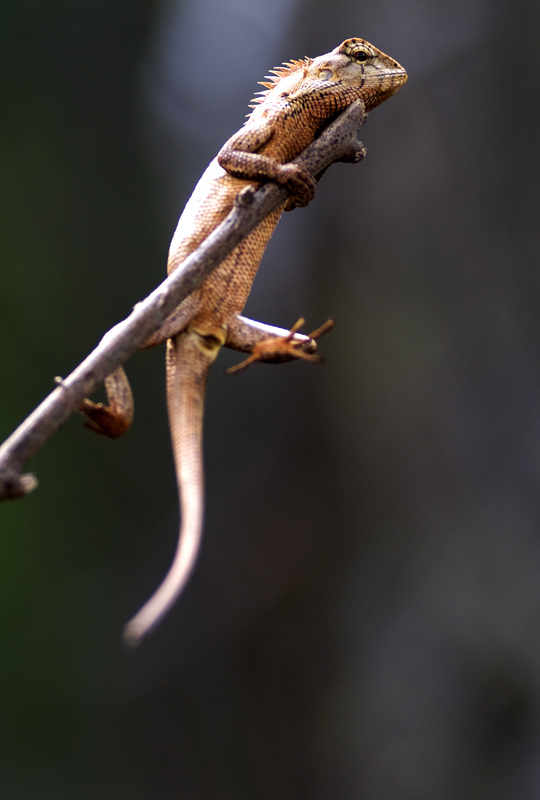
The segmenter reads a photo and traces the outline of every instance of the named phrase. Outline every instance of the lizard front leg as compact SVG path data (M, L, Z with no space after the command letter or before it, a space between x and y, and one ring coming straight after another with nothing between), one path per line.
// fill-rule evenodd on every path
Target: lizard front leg
M260 148L269 143L274 134L274 128L271 122L254 126L247 126L226 142L217 155L218 164L234 177L255 181L270 180L284 186L290 193L295 206L305 206L314 198L316 182L309 172L299 165L292 163L281 163L276 159L257 152Z

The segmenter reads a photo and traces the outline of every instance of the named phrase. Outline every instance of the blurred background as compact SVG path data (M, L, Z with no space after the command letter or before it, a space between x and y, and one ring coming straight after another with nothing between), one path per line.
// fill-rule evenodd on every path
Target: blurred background
M530 0L407 0L248 0L117 0L26 2L3 1L0 33L1 173L0 438L5 438L53 387L53 376L68 374L115 324L164 277L169 238L196 181L224 141L241 126L259 79L283 60L328 52L349 36L362 36L402 63L410 73L406 88L371 114L360 135L369 153L361 165L335 165L322 180L314 204L284 217L263 261L246 314L287 328L302 314L311 330L331 316L337 329L321 343L325 364L259 365L232 379L222 372L240 356L224 352L210 378L206 429L207 511L205 538L195 576L171 616L139 650L129 653L120 642L121 627L161 581L175 546L178 512L165 408L163 347L136 355L127 366L136 397L136 422L128 436L114 443L89 434L75 415L28 466L41 481L34 495L0 506L0 795L7 800L103 800L125 796L135 800L357 800L532 800L540 797L540 173L537 142L540 111L539 4Z

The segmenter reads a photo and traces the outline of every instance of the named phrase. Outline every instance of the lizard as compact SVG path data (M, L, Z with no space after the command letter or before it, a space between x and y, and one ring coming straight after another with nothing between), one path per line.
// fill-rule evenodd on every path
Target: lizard
M237 196L244 188L272 180L287 188L290 197L247 235L198 288L186 298L142 347L146 348L167 341L167 405L180 504L181 520L176 551L170 568L159 587L123 629L126 642L136 645L166 615L184 588L194 568L203 531L204 487L202 446L203 412L207 373L223 345L249 354L245 361L228 371L236 371L255 361L275 362L295 359L318 360L316 340L334 324L330 321L308 336L298 333L299 323L288 331L249 320L241 315L266 246L284 210L307 205L313 197L317 180L302 167L291 163L335 117L357 99L362 99L367 113L397 92L407 80L407 73L398 62L361 38L349 38L326 55L283 63L261 82L263 91L257 93L244 126L227 141L201 177L180 218L170 246L167 271L172 274L229 213ZM79 408L88 418L87 426L114 439L130 427L133 415L133 400L126 374L121 366L105 379L107 404L84 400Z

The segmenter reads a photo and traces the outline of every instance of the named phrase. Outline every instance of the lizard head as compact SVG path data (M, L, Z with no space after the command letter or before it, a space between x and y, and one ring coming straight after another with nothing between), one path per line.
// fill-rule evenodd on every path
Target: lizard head
M361 38L350 38L345 41L329 55L329 68L334 70L335 78L341 84L352 89L359 88L366 107L366 111L369 111L396 93L405 83L408 77L404 68L395 60Z
M349 38L327 55L289 62L275 69L267 82L261 82L266 88L254 102L275 103L280 97L288 104L304 101L316 114L318 104L310 102L313 98L332 98L331 103L336 113L361 97L368 112L398 91L407 80L407 72L398 62L361 38ZM328 112L327 104L321 104L321 112L327 116Z

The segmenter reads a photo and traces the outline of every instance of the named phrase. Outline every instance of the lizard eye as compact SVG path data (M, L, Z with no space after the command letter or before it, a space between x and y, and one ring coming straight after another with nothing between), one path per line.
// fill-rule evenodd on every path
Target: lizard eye
M332 70L328 68L324 68L320 70L319 69L318 78L321 80L330 80L333 78L333 74L334 74Z
M356 60L362 63L366 62L371 56L371 55L368 51L361 49L359 49L354 55L355 60Z

